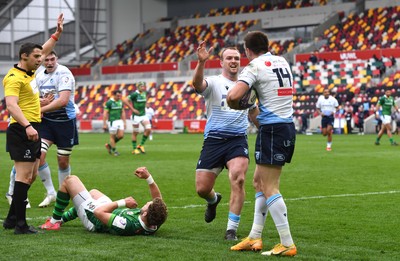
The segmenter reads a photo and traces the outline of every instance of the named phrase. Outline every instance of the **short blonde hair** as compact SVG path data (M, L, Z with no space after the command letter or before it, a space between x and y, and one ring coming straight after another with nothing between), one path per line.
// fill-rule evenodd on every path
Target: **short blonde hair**
M223 59L223 55L226 50L234 50L236 51L240 54L239 50L235 47L233 46L229 47L224 47L220 52L219 56L222 61Z

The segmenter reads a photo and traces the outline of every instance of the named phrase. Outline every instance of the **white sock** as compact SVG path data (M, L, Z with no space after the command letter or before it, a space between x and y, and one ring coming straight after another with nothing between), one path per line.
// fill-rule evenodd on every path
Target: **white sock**
M268 212L268 211L266 203L266 199L263 193L261 192L257 192L255 196L255 202L254 215L252 228L250 232L249 237L253 239L257 238L261 238L262 230L263 232L264 225Z
M327 142L327 147L330 148L331 148L332 142Z
M13 166L11 171L10 174L10 179L8 193L9 195L13 195L14 189L15 179L16 175L16 171L14 166Z
M58 176L59 182L59 186L60 188L65 178L71 174L71 169L69 165L68 166L66 169L58 169Z
M47 161L44 165L39 167L39 175L45 188L47 192L47 195L56 195L56 190L55 192L54 186L52 181L50 169L47 163Z
M238 225L239 227L240 219L240 215L237 215L229 211L228 218L227 230L233 230L237 231Z
M290 246L293 244L293 240L291 236L288 220L287 213L287 208L281 194L276 194L270 197L269 197L267 201L268 209L272 217L276 227L280 236L281 244L285 246Z

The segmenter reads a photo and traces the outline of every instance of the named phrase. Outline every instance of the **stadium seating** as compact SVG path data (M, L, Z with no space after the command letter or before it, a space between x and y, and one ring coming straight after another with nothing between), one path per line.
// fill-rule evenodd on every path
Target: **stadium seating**
M355 14L351 14L347 17L343 17L340 23L333 25L325 31L324 36L328 41L328 43L320 48L319 52L334 51L346 51L357 50L376 49L400 47L400 36L399 32L400 28L400 22L399 18L400 14L400 6L392 7L369 9L359 15Z
M148 82L148 102L155 110L155 117L158 119L170 120L187 119L200 119L204 118L204 111L205 107L204 102L200 95L196 94L190 84L192 83L190 82L165 82L158 86L153 82ZM103 116L103 108L104 104L111 96L112 91L117 90L117 89L122 91L123 96L126 96L137 89L134 84L113 84L111 85L91 85L79 86L75 93L75 99L81 112L79 119L86 120L101 120ZM131 112L127 111L127 116L131 116Z
M314 1L306 0L294 1L290 0L286 1L279 2L274 5L273 3L263 3L256 5L244 5L237 7L229 7L214 9L210 10L205 16L208 17L239 14L267 11L278 10L307 7L318 5L326 5L328 0L322 0ZM202 17L202 14L195 14L191 17L196 18Z

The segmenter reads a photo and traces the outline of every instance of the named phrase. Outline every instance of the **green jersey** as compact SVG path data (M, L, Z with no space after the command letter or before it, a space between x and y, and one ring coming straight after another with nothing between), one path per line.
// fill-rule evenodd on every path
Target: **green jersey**
M128 96L131 101L132 101L133 105L134 108L139 111L139 115L135 114L137 116L143 116L146 114L145 111L146 104L147 98L147 92L144 92L140 93L139 91L136 91L134 92Z
M123 104L122 100L115 101L112 97L111 99L107 101L104 107L105 110L108 110L109 114L109 121L111 122L121 119L122 112L123 108Z
M385 95L380 98L379 103L381 105L382 109L382 114L385 115L391 115L392 111L392 107L395 105L394 100L392 96L387 97L386 95Z
M87 215L89 219L95 226L95 231L101 233L108 233L123 236L146 235L151 235L155 233L159 228L151 228L147 227L140 219L140 208L133 209L127 208L116 208L112 213L107 225L102 224L94 215L92 212L86 211Z

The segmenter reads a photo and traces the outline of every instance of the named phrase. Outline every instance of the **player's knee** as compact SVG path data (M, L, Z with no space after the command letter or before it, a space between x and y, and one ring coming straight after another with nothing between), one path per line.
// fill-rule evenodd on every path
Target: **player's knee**
M99 198L101 196L98 196L102 193L98 190L96 189L91 189L89 192L91 196L95 198Z
M232 176L231 181L231 185L232 187L241 188L244 186L245 178L244 172L243 174L233 175Z
M76 182L76 181L80 179L76 176L74 175L69 175L67 176L66 176L63 182L64 184L68 185L68 184Z
M65 170L69 169L69 161L59 161L58 164L59 170L65 171Z
M206 186L200 185L196 185L196 191L199 196L203 198L207 197L210 192L211 192L211 188L210 188Z

